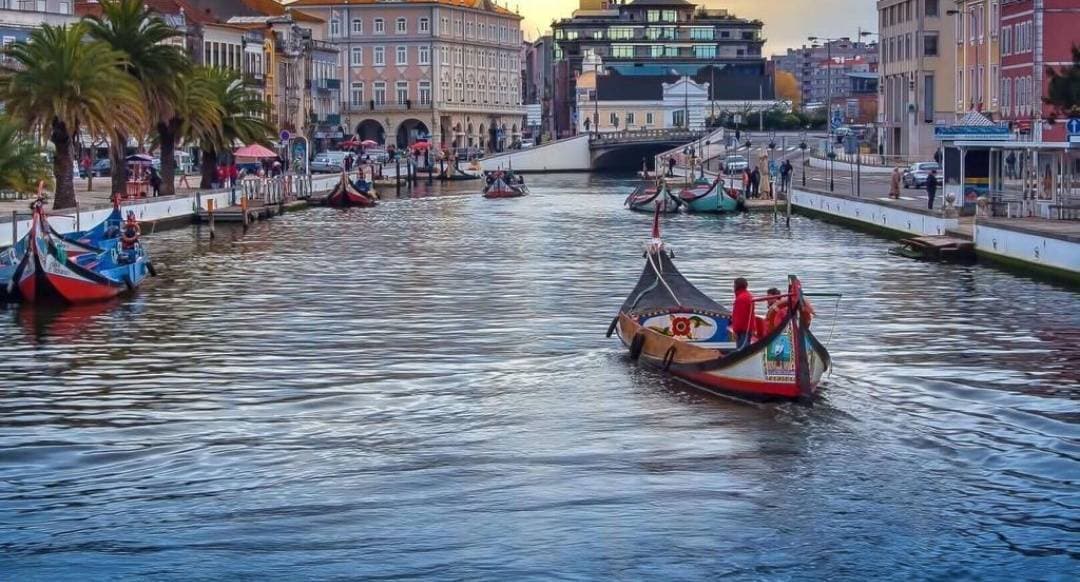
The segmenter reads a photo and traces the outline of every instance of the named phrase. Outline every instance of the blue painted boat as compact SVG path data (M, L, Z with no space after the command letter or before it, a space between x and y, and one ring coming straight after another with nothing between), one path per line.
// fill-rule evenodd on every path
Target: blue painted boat
M698 213L726 213L738 211L742 206L741 201L736 192L727 188L722 175L718 175L716 179L710 184L703 184L697 183L691 188L684 189L678 194L679 199L689 212Z

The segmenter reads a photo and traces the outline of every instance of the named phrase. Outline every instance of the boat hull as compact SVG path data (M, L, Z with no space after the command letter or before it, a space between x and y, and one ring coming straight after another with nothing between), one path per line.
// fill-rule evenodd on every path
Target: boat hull
M697 189L684 191L679 195L688 212L695 213L728 213L735 212L740 208L738 199L719 187L706 192L702 192Z
M790 356L794 329L783 329L739 352L732 352L733 343L725 350L701 346L665 335L651 328L642 325L640 320L623 313L618 318L616 330L621 341L633 354L636 335L642 337L638 361L665 372L678 379L695 387L717 395L757 401L793 401L806 400L809 396L800 388L796 379L797 373L791 357L785 360L779 354L785 348ZM831 362L827 352L811 334L807 346L810 389L810 398L816 395ZM693 317L693 314L671 314L671 317Z
M660 213L673 213L678 212L681 203L666 191L658 191L654 189L647 189L643 187L639 187L626 198L625 205L632 210L636 211L653 213L659 210Z
M376 205L376 201L362 194L340 190L335 192L327 198L327 205L335 207L372 207Z

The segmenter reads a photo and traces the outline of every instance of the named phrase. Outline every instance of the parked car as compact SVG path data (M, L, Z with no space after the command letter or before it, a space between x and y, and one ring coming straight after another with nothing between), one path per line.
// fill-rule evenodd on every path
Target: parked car
M343 171L344 167L344 161L348 154L347 152L339 151L318 152L310 164L310 169L312 173L337 173Z
M940 165L935 162L921 162L914 163L906 170L902 173L902 183L904 188L925 188L929 174L933 170L938 171L937 177L937 181L939 185L943 183L943 178Z
M384 163L389 160L389 156L386 150L380 147L370 147L364 149L361 159L365 157L375 163Z
M107 158L103 158L94 162L91 167L91 173L96 177L105 177L111 175L111 160Z
M749 164L746 158L740 155L734 155L726 157L723 163L724 172L728 174L733 174L741 172L749 167Z
M528 149L536 146L534 140L528 139L520 142L520 149Z

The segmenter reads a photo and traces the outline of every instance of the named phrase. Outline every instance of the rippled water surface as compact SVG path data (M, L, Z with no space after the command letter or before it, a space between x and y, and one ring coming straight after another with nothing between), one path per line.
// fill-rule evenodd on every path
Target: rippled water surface
M1080 555L1080 295L986 267L925 264L889 257L887 240L796 216L790 230L774 226L771 215L666 218L665 233L685 274L726 302L733 276L746 275L755 289L781 284L788 273L800 273L810 290L845 294L836 317L831 302L819 301L818 335L829 340L836 366L816 407L750 406L704 396L632 364L604 331L642 269L640 247L652 219L620 208L629 183L610 177L571 175L530 178L533 197L489 202L472 193L389 201L372 211L309 210L257 225L245 234L224 228L213 242L193 228L158 233L148 239L163 275L122 303L62 312L0 311L0 576L3 580L428 578L473 580L554 579L715 579L725 575L759 579L1069 579L1077 574Z

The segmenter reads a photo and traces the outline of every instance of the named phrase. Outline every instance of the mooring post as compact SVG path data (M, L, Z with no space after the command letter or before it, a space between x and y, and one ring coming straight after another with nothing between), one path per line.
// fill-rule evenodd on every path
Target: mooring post
M400 198L401 183L400 174L400 161L395 152L395 190L396 196Z
M786 226L790 227L792 208L792 204L791 197L792 199L792 194L789 187L789 189L786 195Z
M12 210L12 240L11 245L14 246L18 241L18 214L17 210Z
M207 207L209 226L209 234L211 239L216 238L215 225L214 200L212 197L207 200Z
M241 204L242 222L245 229L246 230L249 224L248 207L248 199L245 195L241 200Z

